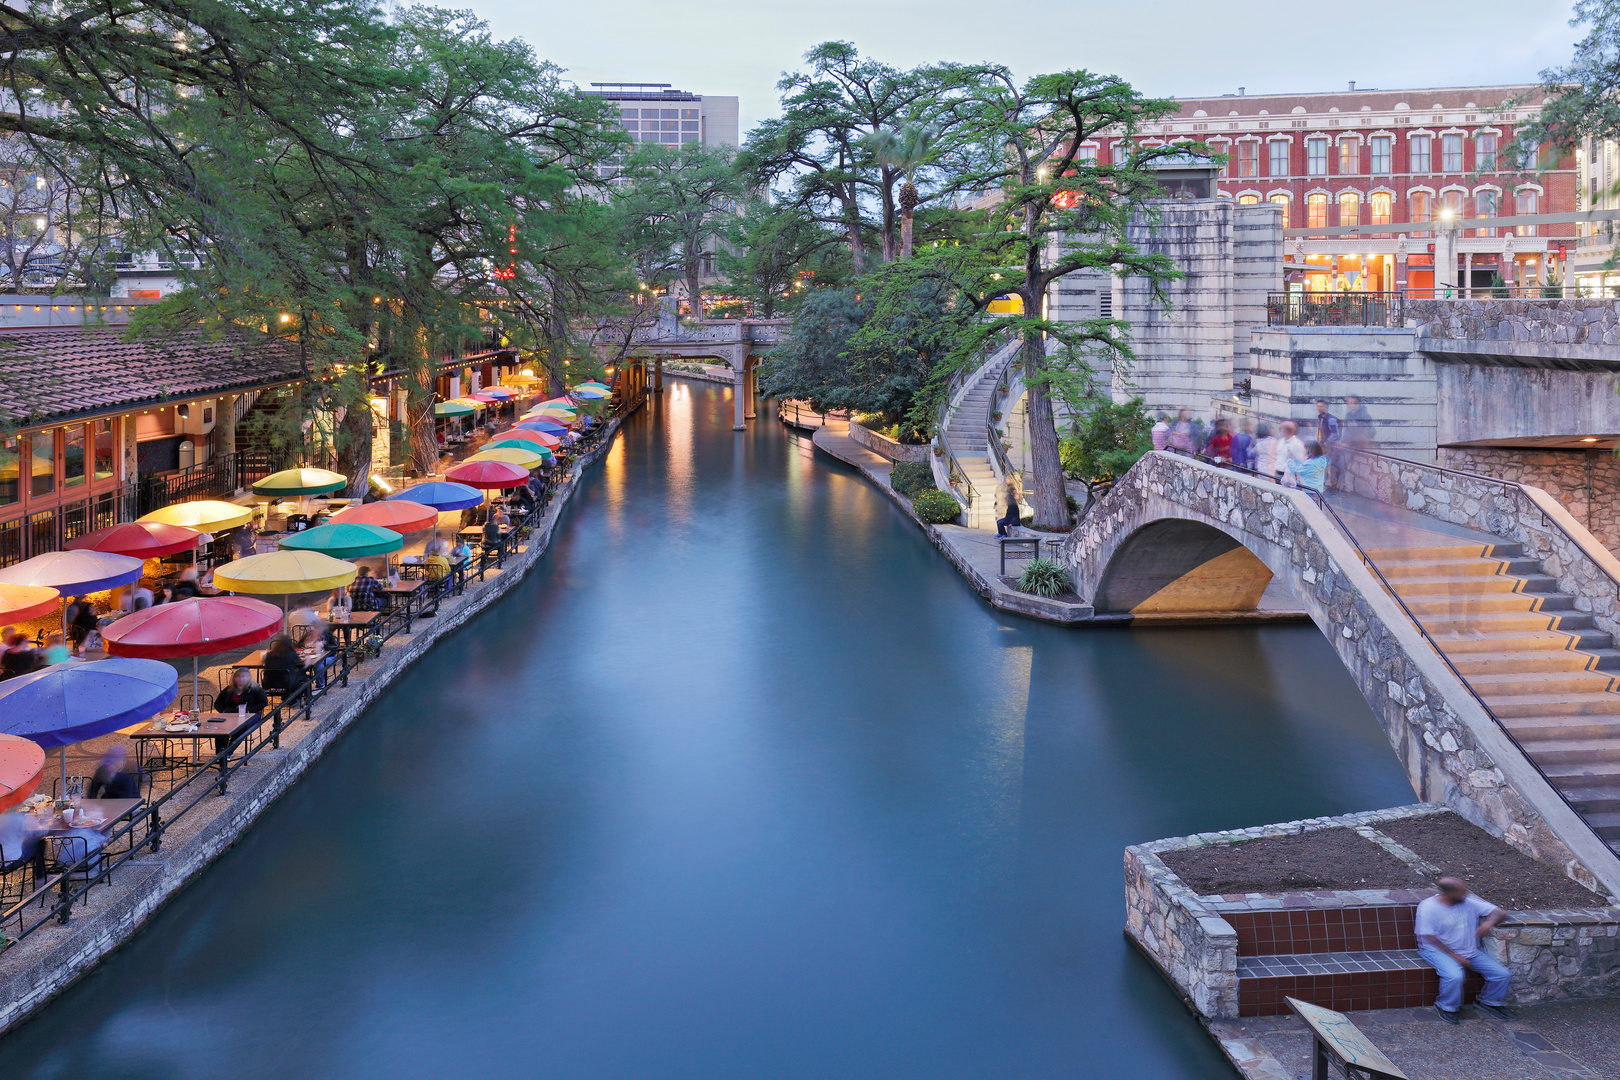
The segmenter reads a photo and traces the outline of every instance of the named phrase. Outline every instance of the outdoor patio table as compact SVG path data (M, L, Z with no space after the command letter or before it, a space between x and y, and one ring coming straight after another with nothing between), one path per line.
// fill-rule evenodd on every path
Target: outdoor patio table
M396 605L404 609L408 620L412 615L416 601L425 583L422 579L400 580L397 585L388 585L382 590L390 599L391 607Z
M352 611L345 618L330 620L328 624L333 630L343 634L345 645L349 644L356 633L365 630L381 614L373 611Z
M90 811L102 816L105 820L95 825L77 823L71 826L63 826L51 829L52 833L64 832L70 829L86 828L98 831L104 836L109 835L121 822L129 817L141 805L142 799L81 799L78 808L82 811Z
M236 736L260 721L262 715L251 712L244 714L211 712L202 714L197 731L170 731L166 722L160 730L153 730L150 724L144 725L129 736L144 750L145 745L154 740L188 740L196 744L205 739L212 739L214 743L214 754L220 754Z

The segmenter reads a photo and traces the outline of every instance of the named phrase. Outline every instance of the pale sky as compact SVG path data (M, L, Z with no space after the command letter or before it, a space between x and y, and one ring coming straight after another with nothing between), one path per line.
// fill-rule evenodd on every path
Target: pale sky
M824 0L790 3L756 0L537 2L532 0L439 0L442 5L474 9L500 36L521 36L583 88L592 80L667 82L682 90L740 97L742 133L777 111L776 79L815 44L828 39L852 40L863 53L902 67L940 59L1007 63L1021 76L1079 67L1121 75L1146 93L1170 96L1213 96L1245 86L1249 93L1343 90L1352 79L1362 88L1392 89L1533 81L1544 68L1568 62L1575 37L1568 0L1479 0L1466 4L1413 0L1366 0L1361 4L1128 0L1124 2L968 3L963 0Z

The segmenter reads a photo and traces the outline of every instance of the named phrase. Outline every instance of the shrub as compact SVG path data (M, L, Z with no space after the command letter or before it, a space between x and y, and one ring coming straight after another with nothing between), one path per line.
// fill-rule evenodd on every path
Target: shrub
M927 463L909 462L897 462L892 468L890 474L890 484L893 489L912 498L919 492L936 489L931 466Z
M911 497L914 512L925 524L943 524L955 521L961 509L955 498L949 493L937 490L922 490Z
M1021 591L1048 598L1055 598L1072 587L1067 572L1059 563L1049 559L1035 559L1028 562L1018 580L1018 587Z

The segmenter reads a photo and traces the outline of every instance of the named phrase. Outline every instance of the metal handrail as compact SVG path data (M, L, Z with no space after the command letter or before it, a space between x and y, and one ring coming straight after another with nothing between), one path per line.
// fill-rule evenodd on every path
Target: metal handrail
M1023 348L1019 347L1008 359L999 372L995 387L992 392L987 413L986 432L987 443L1004 479L1012 475L1016 472L1001 443L1001 437L996 425L995 414L1000 411L1004 396L1001 386L1003 380L1007 380L1010 388L1009 372L1023 354Z
M1364 563L1375 575L1384 589L1404 613L1438 657L1465 688L1469 694L1549 787L1582 823L1605 850L1612 850L1596 828L1551 779L1507 726L1454 664L1446 653L1396 591L1348 526L1327 500L1326 493L1304 488L1294 488L1306 493L1329 515ZM1190 457L1218 468L1245 473L1276 483L1274 479L1242 466L1226 462L1218 462L1180 450L1170 450L1175 454ZM1463 476L1479 479L1489 479L1456 470L1444 470Z
M977 373L994 353L1005 346L1012 335L1008 329L1000 328L989 336L975 355L975 361L972 365L963 364L952 374L946 385L936 417L936 432L934 445L944 459L947 479L970 510L978 493L953 453L945 434L945 426L951 410L951 404L957 390L961 389L972 374Z

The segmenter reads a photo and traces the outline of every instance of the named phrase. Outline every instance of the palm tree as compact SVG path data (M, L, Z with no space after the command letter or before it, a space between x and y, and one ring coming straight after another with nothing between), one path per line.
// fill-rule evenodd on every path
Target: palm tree
M909 258L912 251L914 212L920 200L914 181L918 170L927 163L936 132L932 127L920 124L907 124L897 132L891 129L881 129L865 137L863 142L873 154L882 168L900 173L904 178L899 195L901 214L901 243L899 255L901 259Z

